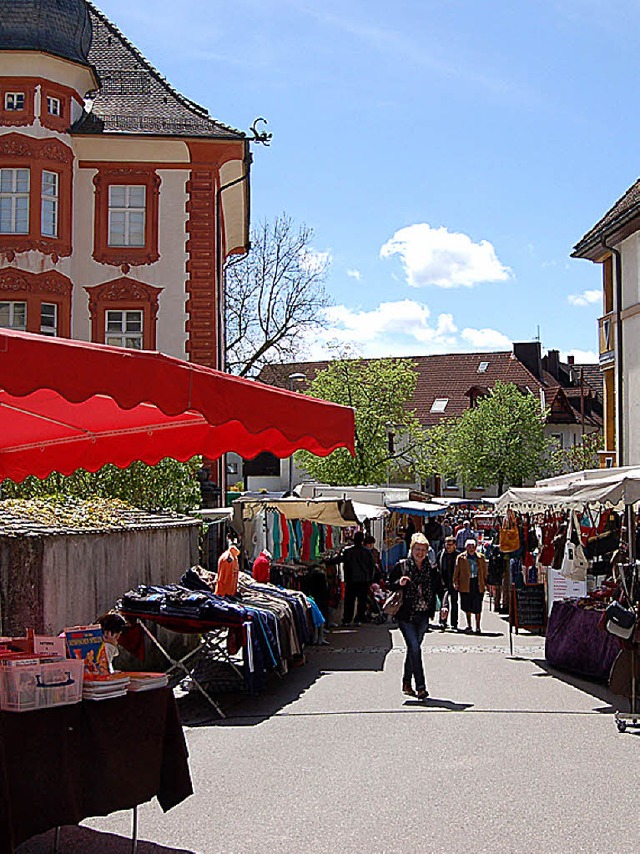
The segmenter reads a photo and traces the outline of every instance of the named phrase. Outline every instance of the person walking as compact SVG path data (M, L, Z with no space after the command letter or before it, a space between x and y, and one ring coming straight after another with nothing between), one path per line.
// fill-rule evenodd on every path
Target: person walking
M477 544L478 537L477 533L471 528L471 522L466 518L455 536L455 543L458 553L463 553L465 549L465 545L468 539L473 539Z
M467 625L465 629L466 633L472 633L471 614L475 616L476 634L482 634L480 628L483 599L486 588L487 566L484 555L477 553L477 545L474 539L468 539L465 545L465 551L457 557L453 581L455 590L460 592L461 608L466 613Z
M417 696L419 700L425 700L429 695L427 689L421 651L421 645L425 634L429 629L430 616L434 615L436 596L442 592L440 577L436 564L429 559L430 546L427 539L422 533L417 533L412 536L408 557L396 564L390 575L389 588L393 591L402 590L402 604L396 615L397 622L407 647L402 684L402 690L405 695ZM415 691L411 681L415 680Z
M454 586L454 575L457 557L455 538L452 536L447 536L444 542L444 548L440 556L439 566L442 584L444 591L448 593L449 614L451 627L454 631L457 631L458 625L458 593ZM446 621L441 620L441 630L446 630Z
M375 561L370 549L364 546L364 534L359 531L354 534L353 545L347 547L342 554L342 561L344 569L345 596L342 626L350 626L354 616L354 609L357 605L354 625L359 626L364 619L365 615L368 590L375 573Z

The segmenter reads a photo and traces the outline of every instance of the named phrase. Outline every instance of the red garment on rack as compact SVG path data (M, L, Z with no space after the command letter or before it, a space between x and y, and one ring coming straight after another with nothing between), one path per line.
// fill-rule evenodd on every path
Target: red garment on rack
M289 547L290 539L288 523L284 515L280 513L280 522L282 535L281 542L281 553L282 559L284 562L288 558L289 552Z
M305 520L302 523L302 533L303 531L301 554L301 560L307 562L311 560L311 545L313 530L313 526L311 521Z
M543 566L552 566L555 552L554 539L558 531L558 524L555 516L546 515L542 524L542 547L540 555L540 564Z

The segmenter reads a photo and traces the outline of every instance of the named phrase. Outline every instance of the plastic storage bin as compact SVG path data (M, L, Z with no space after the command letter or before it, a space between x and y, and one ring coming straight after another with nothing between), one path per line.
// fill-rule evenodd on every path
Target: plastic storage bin
M4 666L0 668L0 706L1 710L21 712L81 702L84 671L84 662L80 660L67 659L59 662L31 664L20 664L16 666Z

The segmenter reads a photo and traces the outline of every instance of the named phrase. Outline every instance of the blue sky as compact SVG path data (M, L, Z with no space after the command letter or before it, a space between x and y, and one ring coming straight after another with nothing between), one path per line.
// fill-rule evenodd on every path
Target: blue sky
M247 130L256 116L265 116L274 135L271 148L256 147L252 178L252 216L255 221L284 212L315 229L314 250L330 255L331 330L311 343L308 356L321 356L329 340L347 343L363 355L376 356L509 348L511 341L535 339L539 328L543 346L595 361L597 321L601 308L599 266L569 258L573 246L638 177L640 113L633 105L640 24L639 0L367 0L150 0L99 0L99 5L173 85L227 124Z

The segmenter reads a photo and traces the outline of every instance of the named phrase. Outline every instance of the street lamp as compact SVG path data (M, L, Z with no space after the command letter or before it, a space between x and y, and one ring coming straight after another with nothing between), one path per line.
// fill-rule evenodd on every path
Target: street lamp
M292 373L288 376L288 386L290 391L295 391L300 384L306 381L306 375L303 373L298 372ZM293 453L290 454L289 461L288 491L290 495L293 491L293 485L294 463Z

